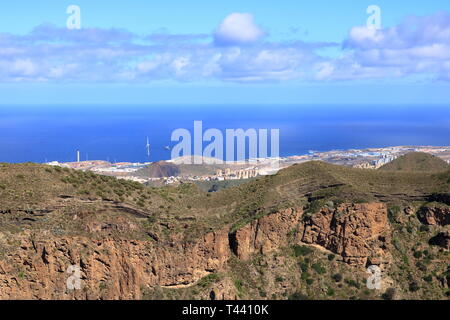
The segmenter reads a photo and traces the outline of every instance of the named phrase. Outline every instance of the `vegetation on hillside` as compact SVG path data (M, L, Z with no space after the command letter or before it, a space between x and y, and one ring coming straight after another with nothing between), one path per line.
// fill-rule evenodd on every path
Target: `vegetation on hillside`
M419 171L434 172L445 171L450 169L450 165L443 160L437 157L430 154L419 152L411 152L396 159L389 163L383 166L378 170L389 171Z
M310 162L289 167L272 176L259 177L245 183L212 190L212 185L185 184L155 188L128 181L86 172L35 164L0 164L0 233L15 235L27 229L34 235L48 230L55 235L81 235L95 237L87 229L100 225L101 230L107 230L112 237L125 237L153 242L169 243L175 239L194 241L209 231L227 228L231 233L254 220L286 208L303 208L306 216L317 214L322 207L333 208L344 202L362 203L383 201L389 206L389 219L392 230L392 254L394 261L388 275L398 286L380 294L366 289L364 272L357 272L340 261L333 253L306 246L291 246L266 255L255 254L251 261L246 262L235 259L229 260L229 270L223 274L210 274L190 288L162 288L146 289L145 296L149 298L208 298L210 287L222 279L229 279L242 299L392 299L398 297L424 299L444 297L449 293L442 285L448 275L448 252L429 243L429 239L442 230L439 226L425 226L418 218L417 213L424 208L435 207L446 208L450 186L450 171L444 171L436 161L422 161L419 155L409 155L393 164L395 169L401 166L403 170L368 170L343 167L320 162ZM429 164L433 170L423 170L423 163ZM406 215L407 210L415 213Z

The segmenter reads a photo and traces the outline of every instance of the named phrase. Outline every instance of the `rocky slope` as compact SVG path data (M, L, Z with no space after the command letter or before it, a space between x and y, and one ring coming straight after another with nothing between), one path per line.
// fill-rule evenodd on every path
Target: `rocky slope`
M420 221L428 225L438 225L443 226L450 225L450 206L444 204L436 203L432 203L422 207L418 214Z
M388 229L386 208L383 204L376 203L364 205L342 205L333 212L326 208L314 217L302 221L303 211L299 209L287 209L256 220L233 233L228 234L228 229L208 233L195 242L187 243L180 241L165 243L131 240L120 240L108 237L103 237L95 240L84 237L56 237L49 234L39 236L27 232L16 238L14 243L0 262L0 290L2 298L13 299L138 299L142 298L141 288L158 286L173 288L191 285L212 273L224 271L228 261L233 254L239 259L247 260L255 253L266 254L294 244L304 243L318 245L341 256L343 261L351 265L364 265L368 257L385 257L385 252L374 245ZM71 291L66 288L67 268L72 265L78 265L81 269L83 291ZM383 237L382 247L386 247L386 241ZM297 235L291 238L293 231ZM342 216L337 218L339 212Z
M318 244L331 251L341 256L345 262L358 265L365 266L369 257L372 264L379 264L382 262L387 262L387 247L389 244L389 228L387 216L387 208L385 204L379 203L371 203L369 204L347 204L341 205L335 209L326 208L322 209L319 213L309 218L304 230L302 241L309 244Z
M307 164L283 170L277 175L212 194L208 194L186 185L173 189L153 189L84 173L66 172L33 165L0 165L0 299L289 299L378 299L382 298L427 299L446 299L450 285L448 221L450 211L444 202L448 175L400 175L395 183L373 189L373 172L316 164ZM382 288L370 291L365 285L368 265L378 265L382 271ZM70 266L79 267L81 288L73 290L66 285L73 275ZM413 192L403 193L411 185L416 185Z

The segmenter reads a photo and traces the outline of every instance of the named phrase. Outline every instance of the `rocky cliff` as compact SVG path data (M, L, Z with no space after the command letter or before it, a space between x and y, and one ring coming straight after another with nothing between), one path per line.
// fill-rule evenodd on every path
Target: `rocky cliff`
M247 260L255 253L266 254L284 247L298 243L317 245L342 256L343 260L350 264L363 265L369 257L384 256L387 238L381 236L388 230L386 206L382 204L374 204L341 205L335 210L325 209L308 219L303 219L303 210L299 208L286 209L261 218L250 223L229 235L228 228L206 234L195 242L176 241L169 243L161 243L154 241L127 240L114 238L56 237L49 234L43 235L24 234L14 240L16 249L12 251L8 250L0 261L0 299L140 299L145 288L161 287L180 288L192 285L207 275L226 269L231 255L236 255L238 259ZM66 284L68 277L67 268L72 265L80 266L82 290L68 290ZM232 296L221 294L225 299Z
M448 260L449 238L448 231L450 172L440 174L389 172L351 169L317 162L311 162L281 170L277 175L262 178L217 192L207 193L188 183L175 187L152 188L135 183L85 172L31 164L12 165L0 163L0 299L284 299L288 298L335 299L381 299L383 292L366 290L366 266L379 265L383 273L383 289L397 289L396 297L406 299L440 299L450 296ZM67 283L79 277L80 287L73 290Z
M351 264L366 265L368 258L371 258L371 264L384 262L387 254L387 247L389 240L389 227L387 217L387 208L385 204L377 203L369 204L345 204L335 208L325 208L320 210L319 214L314 215L308 219L305 225L302 241L309 244L317 244L343 257L343 260Z
M443 226L450 225L450 206L442 204L430 204L420 208L422 209L418 212L418 216L421 221L422 222L428 225L438 225Z
M230 247L239 259L247 259L253 254L257 252L263 254L267 253L275 249L293 244L289 236L290 231L298 231L302 226L301 221L303 210L298 208L293 209L287 209L251 222L237 231L230 234Z
M17 240L17 250L7 252L0 262L0 299L141 299L142 288L160 286L165 287L179 287L191 284L208 274L223 268L230 254L228 247L228 234L224 232L207 234L195 243L172 243L163 245L155 244L144 241L103 238L96 240L81 237L59 238L53 237L37 240L29 236L24 236ZM80 266L83 290L67 290L66 282L70 275L66 272L71 265Z

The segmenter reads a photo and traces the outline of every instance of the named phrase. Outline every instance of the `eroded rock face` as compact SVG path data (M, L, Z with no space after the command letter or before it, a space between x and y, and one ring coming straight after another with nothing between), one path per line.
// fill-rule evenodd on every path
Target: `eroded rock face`
M319 213L314 215L306 221L302 241L309 244L317 244L333 252L342 256L345 262L352 264L365 265L370 256L372 261L376 261L381 264L386 256L386 248L388 224L387 217L387 209L385 205L380 203L374 203L370 204L344 204L335 209L324 208Z
M108 225L92 225L90 231L99 237L95 238L76 236L55 236L50 233L39 235L39 239L26 232L15 238L14 250L4 251L0 259L0 299L140 299L146 288L165 287L177 288L191 285L210 273L226 270L228 261L234 253L239 259L249 259L252 254L260 253L264 254L290 245L303 243L317 245L342 256L345 262L358 265L365 264L368 258L383 264L386 258L384 249L388 239L385 234L388 227L386 206L380 203L368 204L342 205L336 209L324 209L319 213L308 219L303 219L303 210L299 208L286 209L251 222L232 234L228 233L229 227L213 232L208 233L194 242L183 242L182 237L169 243L162 243L157 240L138 240L120 239L110 236L102 235L102 229L112 227ZM216 299L236 299L235 287L226 277L220 283L216 283L209 294ZM67 270L70 265L78 265L81 270L82 290L69 290L66 284L69 277Z
M421 209L418 214L418 217L421 222L428 225L437 225L444 226L450 224L450 207L438 206L426 206Z
M370 257L371 264L381 264L389 262L389 258L386 247L389 241L388 229L387 208L385 204L377 203L371 204L344 204L335 209L324 208L318 213L307 219L302 219L303 213L302 209L288 209L275 214L264 217L245 226L232 235L230 242L234 252L240 259L248 259L252 253L266 253L280 247L302 243L320 246L332 252L342 256L345 262L355 265L365 265Z
M268 215L245 226L233 234L230 235L230 246L237 257L244 260L249 258L254 253L266 253L278 248L289 245L289 233L293 230L298 230L301 219L303 213L302 209L296 208L298 209L287 209L275 214Z
M4 259L0 261L0 299L141 299L142 288L158 286L174 287L192 284L208 274L221 269L229 257L228 240L228 232L209 233L195 243L180 243L164 246L157 246L145 241L110 239L95 240L81 237L51 239L47 241L35 241L27 237L23 238L16 252L8 253ZM82 277L82 290L69 291L65 283L71 275L66 272L70 265L80 266Z

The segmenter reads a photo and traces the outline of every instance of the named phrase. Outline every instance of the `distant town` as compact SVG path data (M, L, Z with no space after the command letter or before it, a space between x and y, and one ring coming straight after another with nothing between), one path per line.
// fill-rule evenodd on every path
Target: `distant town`
M79 155L77 161L62 163L56 161L45 163L48 165L64 167L78 170L89 171L99 174L111 176L121 179L131 180L141 183L155 183L164 185L192 181L219 181L248 179L271 174L280 169L299 163L310 161L320 161L362 169L376 169L409 152L425 152L438 157L450 163L450 147L422 146L398 146L392 147L326 151L325 152L311 151L307 154L284 157L263 159L254 159L246 161L227 163L216 163L215 159L205 158L202 165L189 165L181 158L165 161L141 163L122 162L116 163L101 160L79 161ZM276 161L276 170L273 169Z

